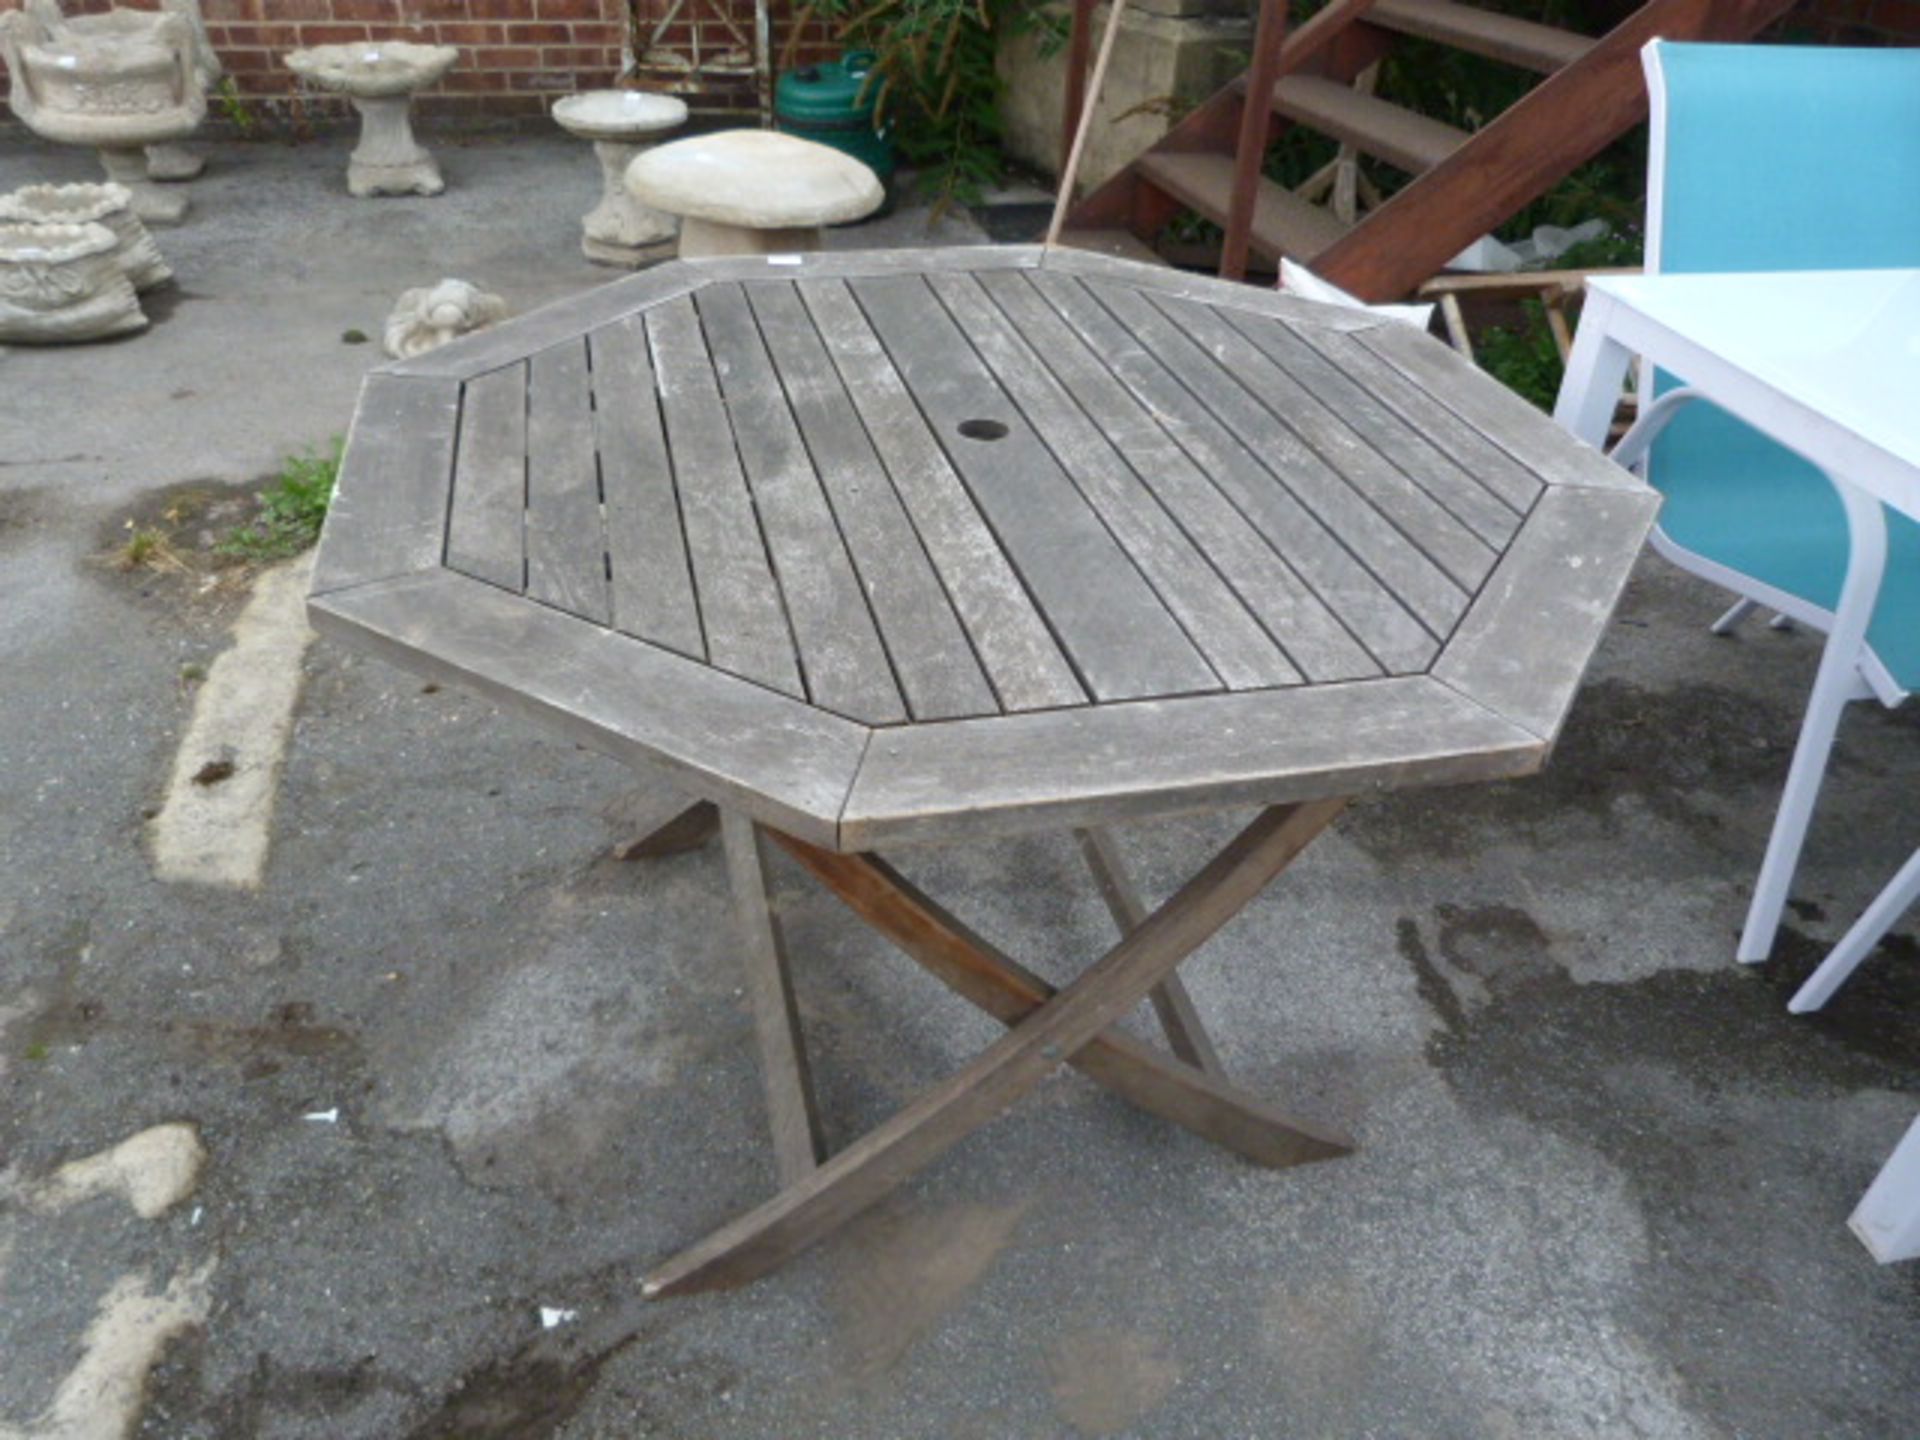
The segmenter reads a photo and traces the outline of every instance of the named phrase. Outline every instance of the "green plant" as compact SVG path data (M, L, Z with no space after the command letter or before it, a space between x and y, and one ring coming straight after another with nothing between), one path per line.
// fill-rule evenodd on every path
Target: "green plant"
M1063 19L1028 0L811 0L797 12L779 63L783 70L791 67L800 38L815 18L828 23L840 43L872 50L876 57L866 84L873 89L878 124L891 125L896 146L918 173L921 191L931 199L934 222L953 204L973 204L1004 174L999 106L1002 85L994 62L998 30L1037 31L1044 54L1064 40Z
M261 563L296 555L313 544L318 538L333 493L344 443L337 438L327 453L308 452L286 458L278 475L259 495L260 510L252 521L233 530L215 546L219 553Z
M1564 369L1555 340L1546 320L1543 305L1537 300L1524 301L1522 323L1516 327L1488 327L1475 337L1476 352L1481 368L1542 410L1550 410L1555 402Z
M231 124L242 139L251 139L259 128L259 119L239 91L231 76L223 76L209 98L221 116Z

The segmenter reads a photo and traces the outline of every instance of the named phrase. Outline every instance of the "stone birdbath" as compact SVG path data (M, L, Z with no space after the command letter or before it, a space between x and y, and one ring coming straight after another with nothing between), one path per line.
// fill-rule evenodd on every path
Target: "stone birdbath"
M597 205L583 217L583 253L594 262L633 268L673 255L677 229L674 217L649 207L629 194L623 183L627 167L657 136L686 122L688 110L679 98L633 91L599 90L566 97L554 103L552 118L571 134L592 142L603 171L603 193Z
M356 197L408 194L436 195L446 186L433 156L415 140L409 120L413 93L439 80L458 60L457 48L400 41L373 41L298 49L284 56L289 69L311 83L346 96L362 116L362 134L348 165L348 190Z
M0 50L10 70L10 104L16 116L39 136L56 142L97 147L108 178L130 191L134 213L149 224L177 224L189 209L186 196L161 190L149 180L145 147L184 138L203 120L206 106L204 87L196 59L196 37L189 23L180 15L166 14L139 33L50 36L39 19L22 11L0 16Z
M839 150L777 131L735 130L691 137L653 148L633 161L624 178L629 193L642 203L680 217L679 255L687 258L803 252L821 248L821 227L862 219L884 204L885 190L870 167Z

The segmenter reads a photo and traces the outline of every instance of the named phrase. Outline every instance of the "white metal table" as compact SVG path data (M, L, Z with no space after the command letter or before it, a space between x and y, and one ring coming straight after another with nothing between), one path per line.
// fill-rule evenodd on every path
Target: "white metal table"
M1835 480L1851 526L1849 568L1739 948L1742 961L1762 960L1771 944L1838 718L1856 683L1853 675L1887 560L1883 504L1920 519L1920 269L1822 272L1621 276L1593 279L1556 411L1558 421L1592 444L1603 442L1628 365L1636 355L1819 467ZM1795 1010L1815 1008L1920 890L1919 856L1902 871L1793 1000ZM1894 1234L1904 1235L1905 1254L1920 1253L1920 1165L1909 1162L1910 1187L1879 1184L1854 1218L1855 1229L1881 1259L1901 1258L1889 1251Z

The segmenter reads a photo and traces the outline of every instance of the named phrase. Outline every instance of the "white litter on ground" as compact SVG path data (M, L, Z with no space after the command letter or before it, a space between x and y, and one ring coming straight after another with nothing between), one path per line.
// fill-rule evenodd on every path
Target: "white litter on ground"
M578 1318L578 1311L571 1309L554 1308L542 1306L539 1310L540 1321L543 1329L549 1330L573 1321Z
M312 636L303 609L312 567L311 553L260 575L253 594L234 627L235 644L213 662L197 694L191 719L177 751L166 797L149 830L155 869L164 880L253 888L259 885L267 859L273 803L302 676L301 661ZM209 781L210 766L226 772Z
M336 1107L321 1111L308 1112L302 1116L303 1120L311 1122L330 1124L337 1123L339 1116L339 1111Z
M177 1122L149 1128L98 1154L65 1164L43 1181L25 1188L25 1200L36 1210L57 1212L98 1194L119 1194L142 1219L156 1219L192 1193L208 1156L193 1125Z

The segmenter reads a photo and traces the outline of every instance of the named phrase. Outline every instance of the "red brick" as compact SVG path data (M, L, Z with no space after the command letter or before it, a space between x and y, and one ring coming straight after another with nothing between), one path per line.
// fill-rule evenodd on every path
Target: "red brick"
M332 0L332 18L342 21L361 21L395 23L400 17L397 0Z
M476 68L495 71L512 70L532 70L540 65L540 51L532 47L490 46L474 50L471 55L471 64Z
M577 44L595 44L618 45L626 40L624 25L601 22L577 22L571 25L571 42Z
M504 26L506 44L567 44L572 39L570 26L563 22L543 22L511 21Z
M369 38L369 28L363 24L302 24L298 27L300 44L306 46L363 41Z
M270 72L279 68L279 59L273 52L263 49L235 49L222 54L221 59L228 72L238 74Z
M475 92L497 92L508 89L506 73L474 68L467 68L449 75L445 88L448 93Z
M463 23L459 24L441 24L437 28L441 43L463 46L476 46L500 43L504 37L504 27L496 24Z
M604 69L614 62L607 47L560 47L548 46L540 51L540 64L542 68L557 69L563 68Z
M470 10L474 17L504 21L535 18L534 0L470 0Z
M201 7L203 16L208 22L216 22L257 18L257 3L251 3L247 0L204 0Z
M538 70L510 72L507 77L509 89L514 91L567 92L580 88L580 78L573 73Z
M538 12L541 18L555 18L589 20L599 20L603 14L599 0L537 0Z
M428 20L463 20L470 14L469 0L407 0L405 8L409 18Z
M248 24L229 27L234 45L247 45L275 49L291 49L299 44L298 26L290 24Z

